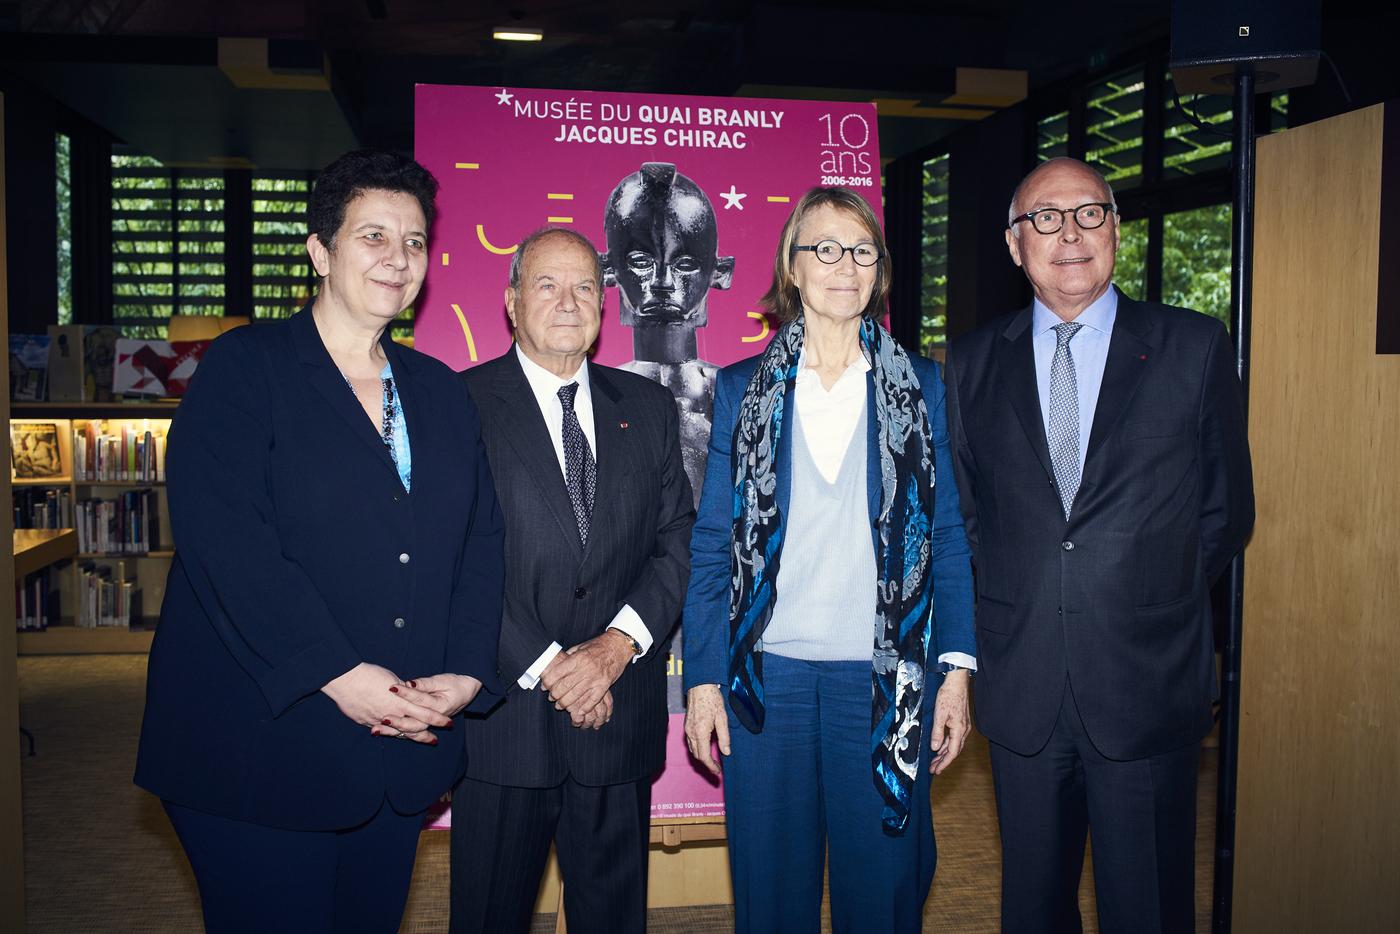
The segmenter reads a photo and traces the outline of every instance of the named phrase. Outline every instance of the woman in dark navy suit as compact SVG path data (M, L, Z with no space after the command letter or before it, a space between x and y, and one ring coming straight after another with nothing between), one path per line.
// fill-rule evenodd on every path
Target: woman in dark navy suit
M339 158L319 177L309 203L308 251L321 282L315 301L286 321L232 330L211 345L169 433L168 490L176 553L152 650L136 782L160 797L195 871L208 931L396 932L406 900L423 813L462 774L465 753L452 719L465 708L484 709L499 695L496 666L502 587L502 525L473 406L460 380L442 363L391 342L387 326L416 297L424 280L437 183L417 162L394 154L361 152Z

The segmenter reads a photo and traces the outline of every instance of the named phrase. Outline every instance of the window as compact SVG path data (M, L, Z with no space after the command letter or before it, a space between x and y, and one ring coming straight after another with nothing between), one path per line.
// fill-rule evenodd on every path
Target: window
M1230 325L1231 261L1231 204L1222 204L1165 215L1163 223L1162 302L1198 310Z
M949 192L949 156L944 154L922 162L921 252L921 315L919 335L920 352L927 357L934 348L946 345L948 268Z
M1085 161L1099 170L1116 189L1130 188L1141 183L1143 172L1143 116L1145 100L1143 70L1139 68L1108 79L1090 88L1087 98Z
M1182 108L1178 108L1175 97L1167 94L1165 102L1165 126L1162 176L1169 179L1228 170L1231 147L1232 102L1230 96L1220 95L1200 96L1182 101ZM1186 113L1195 115L1208 129L1198 128Z
M1147 218L1141 218L1119 223L1120 243L1114 270L1114 283L1129 297L1139 300L1147 299L1147 277L1149 222Z
M1037 121L1037 136L1036 145L1038 162L1044 162L1054 157L1069 156L1068 112L1064 111L1044 118Z
M112 159L112 278L114 323L125 337L164 338L171 314L225 314L224 180L221 173L195 172L167 168L149 157L114 152Z
M61 325L72 324L72 305L73 279L72 274L72 197L71 174L71 139L66 134L58 133L55 137L56 194L57 222L57 322Z
M314 290L314 277L305 246L307 235L306 209L311 185L310 173L278 175L256 175L252 180L252 263L253 317L258 318L283 318L292 314L306 302Z

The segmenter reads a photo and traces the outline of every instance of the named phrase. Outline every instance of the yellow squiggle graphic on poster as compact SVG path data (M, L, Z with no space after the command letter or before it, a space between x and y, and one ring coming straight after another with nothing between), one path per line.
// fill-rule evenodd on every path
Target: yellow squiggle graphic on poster
M482 224L477 224L475 228L478 239L482 246L491 253L499 255L508 255L513 254L516 250L519 244L514 244L507 248L499 247L492 244L487 238Z
M758 335L741 337L741 342L746 343L752 343L761 341L767 337L770 331L770 327L767 318L763 313L750 311L748 317L758 320L762 325L762 330Z
M469 357L472 362L478 362L479 358L473 336L465 315L460 306L452 302L451 307L456 315L462 329L466 342L469 354Z

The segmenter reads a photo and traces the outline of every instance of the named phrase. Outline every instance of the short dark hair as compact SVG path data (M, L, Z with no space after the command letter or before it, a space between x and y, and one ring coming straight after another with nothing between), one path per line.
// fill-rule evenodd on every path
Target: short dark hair
M426 227L430 230L435 216L435 200L439 183L429 171L413 159L394 152L365 150L346 153L327 165L316 178L307 206L308 234L315 234L328 249L334 249L334 240L343 222L347 205L366 191L376 190L409 194L418 200L424 215Z
M781 322L793 321L802 314L801 296L793 280L792 270L800 227L810 213L825 204L850 216L864 228L869 241L879 252L880 258L876 265L876 278L869 301L862 311L863 318L878 319L883 313L891 282L892 264L882 231L871 207L863 197L850 189L835 187L815 187L808 191L794 208L783 228L774 262L773 278L769 289L759 302L767 311Z
M596 282L600 296L603 285L603 272L601 258L595 246L589 238L575 230L566 227L546 226L536 230L519 243L514 253L509 269L508 286L518 292L520 287L527 252L541 241L557 236L571 241L594 257Z

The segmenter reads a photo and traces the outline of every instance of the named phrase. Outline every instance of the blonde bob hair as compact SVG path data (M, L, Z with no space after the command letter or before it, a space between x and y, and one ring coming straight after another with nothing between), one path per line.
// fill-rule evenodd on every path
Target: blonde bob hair
M774 262L772 284L760 301L766 311L782 322L794 320L802 313L801 295L794 282L792 273L801 226L808 215L821 206L829 206L846 214L858 221L865 230L867 240L878 249L880 258L875 265L876 279L868 305L861 311L864 318L877 319L883 315L890 286L892 268L888 250L879 224L870 206L864 198L849 189L834 187L817 187L808 191L799 201L784 225Z

